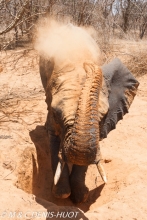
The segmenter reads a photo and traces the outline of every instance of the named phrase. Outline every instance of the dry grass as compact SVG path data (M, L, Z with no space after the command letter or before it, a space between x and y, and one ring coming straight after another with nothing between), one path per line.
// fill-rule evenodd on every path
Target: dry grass
M120 40L111 40L109 43L105 44L101 44L101 48L103 55L103 63L107 63L112 59L115 57L117 57L121 59L122 61L128 68L133 74L135 76L141 76L147 73L147 41L138 41Z
M132 57L129 58L131 59L126 60L126 64L129 70L136 76L143 76L141 75L147 74L147 52L143 51L138 53L136 51L136 55L135 52Z

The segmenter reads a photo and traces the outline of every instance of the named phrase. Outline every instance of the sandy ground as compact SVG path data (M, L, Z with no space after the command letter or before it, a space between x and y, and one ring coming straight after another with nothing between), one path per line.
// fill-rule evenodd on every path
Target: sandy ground
M53 178L50 165L50 156L48 140L44 125L46 118L47 110L44 93L41 83L37 65L33 70L27 72L19 69L14 72L4 68L0 75L0 219L28 219L67 219L118 220L122 219L129 220L143 220L147 219L147 180L146 176L147 170L147 146L146 148L147 139L147 75L138 78L140 84L137 96L136 96L128 114L117 124L117 129L111 132L106 139L101 142L101 149L108 178L108 184L104 185L94 165L89 166L86 178L86 183L90 190L88 201L82 204L75 205L68 199L62 200L53 198L51 191ZM48 217L44 217L46 212L50 212Z

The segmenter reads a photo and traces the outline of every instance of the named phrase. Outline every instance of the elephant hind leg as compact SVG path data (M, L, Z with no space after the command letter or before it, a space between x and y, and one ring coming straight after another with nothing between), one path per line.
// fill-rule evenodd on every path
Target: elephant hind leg
M52 191L53 195L57 198L63 198L61 199L68 198L70 196L71 192L69 181L69 172L67 164L65 164L65 165L62 172L61 176L57 184L58 185L53 185Z

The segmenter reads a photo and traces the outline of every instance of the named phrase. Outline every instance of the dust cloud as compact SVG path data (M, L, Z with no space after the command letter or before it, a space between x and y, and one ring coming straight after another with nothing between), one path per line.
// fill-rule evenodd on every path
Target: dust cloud
M76 63L82 63L86 61L84 60L90 60L96 63L99 63L100 59L100 51L97 44L92 36L93 32L95 31L90 28L78 27L70 23L66 23L58 22L57 21L52 19L46 18L47 19L42 19L38 24L37 29L37 33L35 43L35 48L39 53L42 57L43 56L48 59L52 57L57 65L59 65L68 60L68 61Z

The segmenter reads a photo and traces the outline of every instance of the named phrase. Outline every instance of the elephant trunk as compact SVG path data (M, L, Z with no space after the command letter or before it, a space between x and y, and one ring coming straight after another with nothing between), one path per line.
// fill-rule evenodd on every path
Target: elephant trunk
M81 165L88 165L93 163L97 163L100 158L99 141L99 132L98 109L98 103L100 89L102 85L102 74L101 70L98 66L93 63L89 62L85 63L84 64L84 68L86 72L87 75L84 87L83 87L79 101L78 106L75 117L75 121L73 126L71 130L71 134L68 140L69 141L65 141L67 146L64 153L67 159L67 161L69 161L74 164Z

